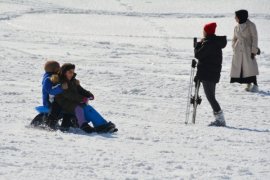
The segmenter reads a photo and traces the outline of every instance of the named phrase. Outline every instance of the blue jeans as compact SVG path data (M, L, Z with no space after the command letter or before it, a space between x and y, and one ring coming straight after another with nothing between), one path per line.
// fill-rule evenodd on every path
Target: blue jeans
M91 122L95 128L96 127L103 125L108 123L107 122L93 107L89 105L87 105L83 107L86 121L89 122Z

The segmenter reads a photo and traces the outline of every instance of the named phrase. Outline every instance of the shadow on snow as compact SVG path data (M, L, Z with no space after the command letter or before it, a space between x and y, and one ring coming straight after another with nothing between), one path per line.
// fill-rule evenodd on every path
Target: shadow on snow
M258 129L244 128L239 127L241 128L230 126L226 126L225 128L231 129L234 130L238 130L245 131L254 132L265 133L270 132L270 130L268 129L260 130Z

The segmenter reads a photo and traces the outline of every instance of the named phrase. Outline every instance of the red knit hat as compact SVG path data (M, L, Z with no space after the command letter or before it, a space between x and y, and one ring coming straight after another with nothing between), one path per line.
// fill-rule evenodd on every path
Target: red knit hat
M207 34L208 35L216 34L215 33L215 32L217 25L214 21L213 23L209 23L204 26L204 30Z

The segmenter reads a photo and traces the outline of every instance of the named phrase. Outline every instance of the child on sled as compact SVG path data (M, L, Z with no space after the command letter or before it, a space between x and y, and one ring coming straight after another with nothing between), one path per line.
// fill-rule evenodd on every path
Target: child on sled
M58 78L56 77L58 77L57 73L59 72L60 68L60 64L56 61L47 61L44 67L45 73L43 76L42 83L42 98L43 106L39 107L39 110L40 114L39 114L32 120L31 125L33 126L37 126L44 125L48 127L52 130L56 130L57 129L58 121L59 119L63 118L62 123L60 127L61 130L67 130L70 126L75 126L76 120L72 122L75 119L73 114L67 113L63 113L62 110L61 106L54 100L54 96L63 93L63 92L65 88L66 90L67 86L66 84L62 84L56 83ZM84 127L84 131L89 133L93 132L93 128L90 126Z
M68 87L62 92L55 96L56 101L61 107L64 111L75 115L77 119L78 125L82 129L90 125L87 123L91 122L93 125L97 133L112 133L118 131L118 130L112 122L107 122L92 106L88 105L88 100L94 100L94 96L91 92L86 90L82 88L78 80L76 79L75 66L74 64L64 63L60 69L58 82L53 83L59 83Z

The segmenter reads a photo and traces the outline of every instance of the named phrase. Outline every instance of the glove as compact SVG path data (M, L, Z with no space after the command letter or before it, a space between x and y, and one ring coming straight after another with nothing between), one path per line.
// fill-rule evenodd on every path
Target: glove
M94 100L94 95L89 91L90 96L89 99L90 100Z
M89 98L89 100L94 100L94 95L92 94Z
M89 100L87 97L84 97L81 103L87 104Z
M68 84L66 82L62 84L61 87L63 90L64 90L68 89Z
M255 58L255 54L253 53L251 53L251 59L254 60Z
M205 38L202 38L200 41L200 43L203 43L205 40Z
M196 75L194 78L194 82L197 83L199 79Z
M202 44L203 39L202 41L201 39L201 41L196 43L195 49L197 49L201 48Z
M259 47L258 50L257 55L260 55L261 53L261 51Z

